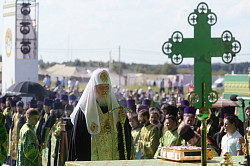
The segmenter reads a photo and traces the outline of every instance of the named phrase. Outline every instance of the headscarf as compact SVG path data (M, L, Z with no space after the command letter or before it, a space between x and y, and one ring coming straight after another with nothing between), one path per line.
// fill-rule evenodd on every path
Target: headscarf
M98 110L96 99L95 88L96 85L105 84L109 84L109 94L110 100L109 111L114 109L115 108L119 107L119 105L115 96L114 92L112 88L110 79L109 75L107 71L103 69L98 69L93 72L93 73L81 97L79 101L71 115L70 114L71 121L74 125L74 120L77 112L80 108L83 112L85 116L87 128L88 132L92 135L93 134L98 134L100 131L100 126ZM114 127L117 132L116 125L117 121L118 123L118 111L114 111L113 113L114 123ZM93 132L93 128L90 126L94 124L96 128Z

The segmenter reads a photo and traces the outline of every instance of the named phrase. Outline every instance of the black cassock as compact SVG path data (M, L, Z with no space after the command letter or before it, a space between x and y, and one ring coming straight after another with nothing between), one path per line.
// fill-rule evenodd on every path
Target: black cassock
M44 140L42 140L42 131L43 133L42 129L43 131L43 126L45 122L44 116L45 114L45 110L42 110L41 115L41 117L38 122L39 123L36 130L36 135L40 145L42 144Z
M81 110L80 107L76 114L75 120L74 121L74 125L72 130L71 143L70 141L68 160L71 161L91 161L91 136L88 132L86 122L85 115ZM132 140L131 133L131 128L129 124L128 119L126 119L124 126L125 139L126 141L127 159L130 159L132 146L131 145L131 138ZM124 153L124 149L122 131L121 123L119 121L118 124L118 143L119 157L120 161L125 159Z

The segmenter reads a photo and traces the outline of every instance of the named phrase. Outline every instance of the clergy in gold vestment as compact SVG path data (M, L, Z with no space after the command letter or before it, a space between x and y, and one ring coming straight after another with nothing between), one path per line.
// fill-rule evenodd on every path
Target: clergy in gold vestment
M128 117L130 126L132 127L131 136L132 136L133 152L132 150L133 159L137 158L136 157L135 155L137 154L135 153L138 146L138 142L140 134L141 126L139 126L139 122L138 119L137 114L130 114Z
M11 128L12 132L11 131L12 135L11 140L9 140L11 146L8 147L12 149L10 149L11 163L10 165L12 166L13 165L15 166L16 164L17 157L18 143L20 130L25 123L26 119L25 118L24 110L23 109L24 103L22 101L18 101L16 104L17 114L16 112L13 116Z
M30 108L26 113L27 122L24 124L20 131L20 136L18 144L18 150L17 157L16 166L41 166L41 153L38 146L39 146L39 143L34 130L35 125L38 121L39 117L39 113L36 109L32 108ZM41 148L42 149L44 148L44 144Z
M71 161L78 160L76 161L95 160L114 160L125 159L125 154L128 159L130 158L131 142L131 134L129 130L128 120L126 119L124 127L125 129L123 133L122 129L120 121L124 118L127 118L124 112L115 111L111 112L115 108L119 107L117 100L111 86L111 83L109 75L107 71L102 69L96 69L93 73L76 107L71 115L71 120L74 125L73 127L69 153L69 160ZM124 149L123 140L123 134L125 132L126 146L126 151L129 153L125 153Z
M177 118L173 116L167 116L164 123L164 131L163 135L160 139L159 141L159 145L157 150L154 156L154 158L158 158L158 156L161 156L161 148L165 146L180 146L182 142L182 138L179 135L177 131Z
M138 114L138 119L141 125L143 125L143 126L140 131L138 142L136 150L136 154L135 158L138 159L151 159L153 158L159 144L159 131L157 127L149 123L149 111L145 109L142 109Z

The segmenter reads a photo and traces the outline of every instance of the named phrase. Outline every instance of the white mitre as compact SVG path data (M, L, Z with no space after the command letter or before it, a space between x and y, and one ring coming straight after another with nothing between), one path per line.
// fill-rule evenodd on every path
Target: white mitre
M74 125L74 120L77 112L79 108L83 111L84 114L86 119L86 123L88 131L91 135L100 133L100 129L99 116L97 106L95 91L95 87L96 85L105 84L109 84L109 90L110 104L111 108L109 108L109 111L114 109L115 108L119 107L119 105L116 98L112 88L110 79L109 75L107 71L103 69L98 69L93 72L93 73L81 97L77 105L71 115L70 114L71 121ZM116 125L117 121L118 123L118 111L114 111L113 113L114 121L114 128L117 132Z

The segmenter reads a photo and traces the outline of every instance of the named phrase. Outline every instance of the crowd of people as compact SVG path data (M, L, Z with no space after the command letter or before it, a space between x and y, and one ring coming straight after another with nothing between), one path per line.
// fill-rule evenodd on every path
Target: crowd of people
M37 96L29 101L24 102L21 97L17 96L1 97L0 120L0 152L0 166L4 162L9 165L30 165L30 163L42 163L41 157L47 160L48 165L58 165L59 161L56 159L59 153L58 148L60 146L52 141L59 138L61 130L60 127L61 123L60 119L64 117L69 117L78 101L78 99L81 94L79 91L79 80L74 82L71 78L68 82L68 90L65 89L66 85L64 81L65 76L60 82L57 77L56 87L51 87L51 82L49 76L46 76L44 80L44 88L51 91L53 97ZM53 133L48 137L51 128ZM53 127L56 123L57 125Z
M184 94L178 93L180 90L168 89L169 93L165 93L161 87L160 92L154 92L150 86L145 93L142 89L128 90L123 90L118 86L111 86L109 75L107 71L102 69L97 69L92 75L88 84L82 93L72 87L70 91L66 91L61 82L56 84L58 86L52 90L56 93L56 98L51 99L43 96L39 96L24 104L20 97L14 96L1 98L0 129L0 164L4 162L10 165L50 165L58 165L60 161L58 160L61 126L60 118L65 117L71 119L73 127L70 133L69 150L67 153L67 160L71 161L96 160L137 159L151 159L161 157L161 146L201 146L201 123L197 117L197 109L190 105L189 101L184 99ZM235 107L225 107L221 108L210 108L211 113L207 123L207 144L214 152L214 156L220 156L228 152L233 156L242 155L242 143L244 143L244 132L243 123L235 114ZM246 106L247 119L244 125L250 127L250 106ZM121 108L122 105L125 111L116 108ZM51 86L45 85L48 89Z
M56 76L55 87L51 87L51 79L49 75L45 75L44 79L43 80L43 86L48 90L52 90L50 91L56 92L56 94L60 96L61 94L65 94L67 91L67 93L78 92L80 87L80 83L78 79L75 79L69 78L67 82L65 77L64 75L60 81L58 76L57 78ZM67 85L68 89L66 91L66 87Z

